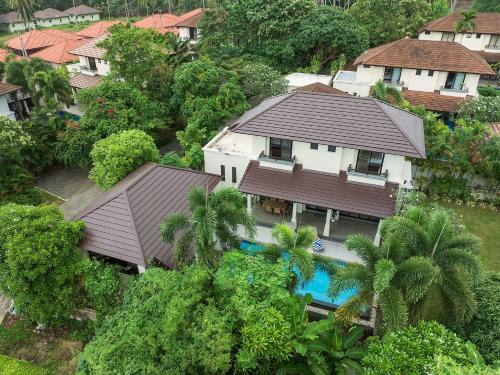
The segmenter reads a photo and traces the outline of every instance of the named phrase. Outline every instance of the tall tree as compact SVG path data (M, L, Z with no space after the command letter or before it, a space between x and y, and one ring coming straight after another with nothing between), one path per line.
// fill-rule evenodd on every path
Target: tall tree
M255 219L247 213L245 200L242 194L232 188L223 188L210 193L203 187L196 187L190 190L187 197L190 209L190 215L174 213L164 219L160 226L161 235L164 241L170 244L175 243L176 258L180 264L188 261L190 248L194 245L196 262L211 267L216 265L222 251L237 247L239 242L239 238L236 233L238 225L242 225L249 237L253 238L255 231Z
M69 82L67 71L63 68L49 70L48 72L44 71L38 71L29 79L28 84L32 93L32 96L35 102L39 106L50 102L57 101L70 105L73 101L72 91Z
M475 27L474 19L476 18L476 11L472 10L473 11L465 11L460 14L462 14L462 18L456 21L454 25L454 28L456 33L465 33L474 31Z
M35 0L8 0L11 7L11 8L15 10L23 21L23 22L27 24L33 21L34 19L34 6Z

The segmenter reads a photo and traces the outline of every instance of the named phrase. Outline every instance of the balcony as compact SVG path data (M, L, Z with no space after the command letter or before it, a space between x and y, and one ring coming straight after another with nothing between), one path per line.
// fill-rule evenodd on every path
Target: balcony
M97 67L93 68L91 68L85 65L80 65L79 68L82 73L92 74L93 75L97 74Z
M294 156L289 160L284 160L275 158L265 154L266 153L262 152L261 153L258 158L260 167L278 169L287 171L292 172L296 163L296 157Z
M353 182L357 182L377 185L384 186L389 176L389 173L387 169L383 172L374 172L359 170L355 169L351 163L347 169L348 180Z
M500 50L500 45L496 44L489 44L485 46L485 49L489 49Z
M469 92L469 91L468 87L464 84L462 84L457 87L450 87L442 86L439 88L440 92L459 93L465 94Z

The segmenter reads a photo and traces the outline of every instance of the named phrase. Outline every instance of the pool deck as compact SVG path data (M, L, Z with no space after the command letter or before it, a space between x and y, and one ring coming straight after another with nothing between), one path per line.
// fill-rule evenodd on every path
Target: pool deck
M323 246L325 250L319 254L335 259L340 260L345 262L349 262L362 263L362 261L356 253L352 251L349 251L343 243L324 239L322 239ZM254 241L262 243L269 243L273 242L271 231L273 229L269 227L261 226L257 225L256 229L256 235ZM238 228L238 233L242 238L247 239L247 237L241 227ZM312 248L308 250L312 252Z

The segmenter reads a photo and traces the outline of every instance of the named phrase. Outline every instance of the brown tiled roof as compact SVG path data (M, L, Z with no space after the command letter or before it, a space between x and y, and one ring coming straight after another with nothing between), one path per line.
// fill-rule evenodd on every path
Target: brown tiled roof
M293 173L281 170L259 167L259 161L251 161L239 185L239 190L244 193L262 195L295 202L378 217L384 218L394 214L396 184L386 182L385 186L374 186L360 183L348 182L346 173L342 172L338 175L326 174L302 169L300 165L295 167Z
M98 85L101 81L101 77L97 75L96 76L92 76L80 73L73 76L70 80L70 85L78 89L84 89L92 87Z
M203 9L199 8L198 8L179 16L179 22L177 22L176 26L181 27L196 28L203 15Z
M85 40L65 40L65 41L43 49L31 55L31 57L39 58L50 63L57 64L63 64L71 62L78 60L78 57L68 52L85 43Z
M83 4L78 6L69 8L64 11L63 12L67 15L71 15L69 16L76 15L87 15L92 14L101 13L101 11L86 5L83 5Z
M80 243L80 247L85 250L145 266L156 258L169 266L174 266L173 253L173 247L165 244L160 238L159 227L161 221L171 213L187 213L189 209L186 196L189 190L195 186L205 186L210 192L219 183L220 177L216 175L201 172L162 166L150 163L146 163L129 175L109 191L105 195L74 218L83 220L86 224L85 237Z
M475 33L494 34L500 34L500 13L477 12L474 20L473 21L475 25L474 31ZM447 16L442 17L432 21L422 27L421 31L431 31L454 32L455 30L454 26L456 21L463 18L462 13L452 13Z
M10 51L2 48L0 48L0 62L5 62L6 57L10 54L14 54ZM21 58L21 57L17 55L13 55L13 59L16 60L22 59Z
M492 64L496 63L500 61L500 51L496 53L492 52L476 51L474 52L478 53L487 63Z
M98 37L106 33L109 27L111 27L111 26L119 23L123 23L122 21L118 20L113 20L111 21L100 21L93 24L77 32L76 35L77 35L88 38L93 38Z
M46 29L42 30L33 30L23 33L22 36L24 47L27 50L38 49L47 47L55 45L63 42L67 40L78 40L83 38L74 34L58 30ZM21 44L20 37L16 36L8 41L6 45L11 48L20 51L21 49Z
M174 27L180 19L177 15L166 13L164 14L155 14L138 21L133 24L135 27L144 28L153 28L157 29Z
M391 154L425 158L425 150L422 118L415 115L375 99L341 95L324 94L312 92L295 91L291 93L269 98L242 116L233 125L233 132L262 136L272 137L358 149L383 152Z
M324 84L317 82L311 84L294 89L293 91L312 92L328 94L343 95L349 95L349 94L345 92Z
M2 14L0 14L0 24L19 23L24 21L19 17L18 16L17 12L13 11L8 13Z
M56 9L50 8L34 12L35 19L49 19L66 17L68 16L64 13Z
M0 82L0 96L13 92L15 92L18 90L20 90L20 87L18 86L3 82Z
M440 95L439 93L429 92L425 92L409 90L403 90L402 93L403 97L411 104L415 106L419 105L423 105L427 110L434 111L453 113L457 112L459 103L467 99L465 98L452 96Z
M378 66L383 66L433 70L438 71L475 73L480 74L494 74L490 66L478 55L460 44L455 42L435 41L408 39L406 38L367 50L355 60L354 65L364 64Z
M83 56L98 58L102 58L107 51L103 48L97 47L96 45L107 37L108 34L104 34L87 42L74 49L68 52L74 55Z

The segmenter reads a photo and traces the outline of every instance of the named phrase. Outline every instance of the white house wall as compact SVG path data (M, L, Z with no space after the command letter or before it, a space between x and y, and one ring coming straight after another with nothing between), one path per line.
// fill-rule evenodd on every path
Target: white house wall
M7 98L5 95L4 96L0 96L0 116L6 117L12 120L16 120L15 115L10 109L8 105Z
M81 15L76 15L76 17L77 22L95 21L99 21L100 20L100 16L99 13L95 13L97 14ZM70 18L71 22L75 22L75 16L71 14Z
M384 73L384 67L376 66L372 66L366 67L362 64L357 66L356 81L359 82L368 82L372 86L378 81L383 79Z
M329 152L327 145L318 144L318 150L310 149L310 143L298 142L293 142L292 151L292 155L296 156L297 160L297 163L302 164L303 168L323 172L337 174L340 172L340 168L342 156L342 147L337 147L335 152Z
M179 30L179 37L183 40L189 40L190 38L190 33L189 28L185 27L181 27L177 30Z
M61 18L45 19L37 19L36 22L37 26L44 27L49 27L57 25L69 24L71 22L70 21L69 17L59 17Z
M500 53L500 51L496 49L489 49L485 47L490 43L490 41L492 34L480 34L474 33L469 34L465 33L457 33L454 37L454 41L461 44L471 50L478 51L483 51L495 53ZM417 38L421 40L426 40L441 41L443 32L431 32L427 35L425 32L421 32ZM468 34L471 37L467 37Z

